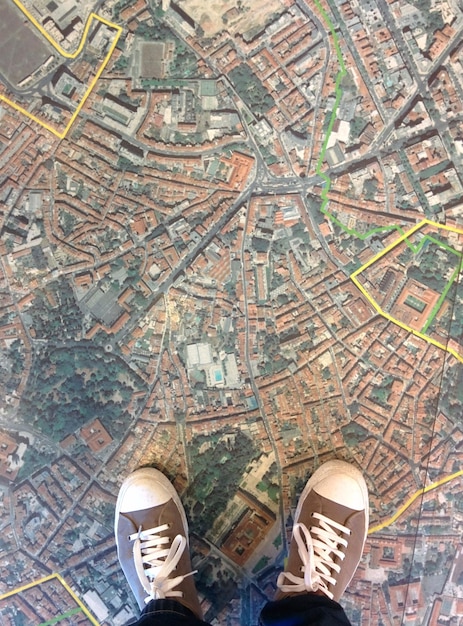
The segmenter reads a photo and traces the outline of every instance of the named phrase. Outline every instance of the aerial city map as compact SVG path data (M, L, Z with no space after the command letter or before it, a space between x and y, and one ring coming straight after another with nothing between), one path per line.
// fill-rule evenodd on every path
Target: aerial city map
M307 478L327 459L351 461L365 473L370 495L370 528L364 556L342 604L353 623L363 626L433 626L463 615L463 312L463 6L450 0L3 0L0 10L0 624L20 626L65 624L121 626L132 623L140 613L118 563L113 530L115 501L121 481L138 466L155 465L174 482L188 513L196 581L206 619L218 624L254 626L265 600L272 599L287 550L295 504Z

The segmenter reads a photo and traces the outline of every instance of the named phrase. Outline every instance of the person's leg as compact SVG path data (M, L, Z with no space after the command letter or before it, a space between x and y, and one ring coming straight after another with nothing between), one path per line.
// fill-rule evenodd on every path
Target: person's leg
M207 623L199 619L194 613L184 606L178 601L170 599L150 600L142 612L142 613L135 626L210 626Z
M260 616L260 625L266 626L352 626L344 611L341 605L325 596L321 596L314 593L300 593L299 595L269 602L264 607Z
M367 487L361 472L350 464L336 460L327 462L318 469L309 480L300 497L296 511L288 559L285 569L278 578L275 600L264 607L260 617L261 625L267 626L350 626L349 621L339 601L356 570L362 555L368 529L369 508Z
M204 626L203 617L193 578L188 543L188 525L184 509L175 488L163 474L153 468L143 468L134 472L126 478L121 487L116 504L115 521L115 531L118 556L124 573L142 612L138 625L181 626Z

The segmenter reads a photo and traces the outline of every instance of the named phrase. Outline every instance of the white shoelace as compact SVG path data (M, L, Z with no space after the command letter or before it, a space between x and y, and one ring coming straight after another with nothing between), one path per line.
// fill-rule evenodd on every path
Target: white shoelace
M158 527L145 530L140 528L138 532L129 536L129 540L134 541L133 553L136 570L140 581L148 595L145 599L145 604L152 599L160 599L183 596L182 591L173 589L183 582L185 577L196 573L192 571L185 575L170 578L178 563L187 545L187 539L181 535L176 536L169 547L171 540L168 536L161 536L161 533L169 529L169 525L165 524Z
M339 573L341 567L339 563L335 563L333 558L337 557L342 561L345 557L345 552L338 547L347 547L349 541L338 533L340 532L348 536L352 532L344 526L319 513L313 513L313 517L319 520L319 526L312 527L310 532L304 524L298 523L294 525L293 532L298 548L298 553L303 565L301 569L303 576L298 576L290 572L283 572L278 576L277 586L283 593L293 593L321 591L332 600L334 594L328 590L328 584L335 585L337 580L332 576L332 571ZM289 584L284 584L285 578L289 580Z

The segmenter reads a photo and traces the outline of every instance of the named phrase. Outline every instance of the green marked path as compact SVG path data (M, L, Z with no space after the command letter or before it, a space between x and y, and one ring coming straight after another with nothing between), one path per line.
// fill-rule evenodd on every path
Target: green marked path
M444 300L448 292L459 274L461 267L461 263L459 263L442 293L439 299L431 312L429 317L424 326L422 330L423 333L427 333L426 332L433 321L437 313L441 307Z
M415 255L417 254L422 248L426 241L430 241L438 246L443 248L461 258L462 254L444 242L437 239L430 235L426 234L420 242L415 246L410 242L406 239L404 239L405 242Z
M376 233L395 230L402 236L405 232L399 224L376 227L364 233L349 228L326 209L326 206L329 200L328 196L331 186L331 181L329 177L322 169L325 158L328 142L336 119L339 106L342 96L341 82L347 72L344 61L338 37L333 25L327 13L321 5L319 0L314 0L316 6L320 14L325 22L333 40L333 43L339 65L339 70L336 77L335 86L335 101L328 125L327 131L317 163L316 168L316 173L324 180L324 184L321 195L322 203L320 210L333 222L350 235L354 235L362 241ZM443 242L439 241L428 235L426 235L415 248L407 239L404 240L406 244L416 254L428 239L440 246L456 254L460 254Z
M76 614L80 612L82 612L82 608L78 607L71 609L62 614L51 619L38 625L39 626L51 626L58 623L63 620Z
M403 230L399 225L393 225L376 227L364 233L351 229L346 226L325 208L329 200L328 195L331 185L331 180L322 170L322 166L324 161L328 143L337 115L338 108L342 97L341 81L347 73L337 34L329 17L319 1L315 0L315 4L318 10L326 24L333 39L333 42L340 68L337 74L335 84L335 101L333 109L331 113L326 136L323 142L321 151L316 166L316 173L324 180L325 184L322 189L322 204L320 210L332 221L340 227L347 233L355 236L362 240L366 239L373 234L380 232L396 230L401 235L405 234Z
M458 256L459 262L444 289L425 324L420 335L424 337L443 303L449 291L463 267L463 255L445 243L430 235L426 235L415 245L405 236L405 232L399 224L377 227L373 228L365 233L349 228L345 225L326 208L329 201L328 194L331 187L331 181L328 175L322 169L330 136L334 126L342 96L341 82L347 72L344 61L339 40L329 16L318 0L314 0L315 5L324 21L331 36L339 66L335 82L335 102L329 120L327 130L316 166L316 172L324 181L321 195L322 203L320 208L321 212L346 233L357 237L362 241L376 233L391 231L396 231L415 255L421 250L426 243L430 242ZM355 281L359 288L363 291L359 283ZM358 273L354 272L353 277ZM362 271L361 267L358 271ZM410 329L411 332L416 332Z
M404 241L414 254L417 254L423 247L425 243L430 242L444 249L458 257L458 263L437 302L433 308L428 319L422 329L421 333L426 333L442 305L449 291L460 272L462 268L463 254L459 252L444 242L441 241L430 235L425 235L417 245L412 244L406 237Z

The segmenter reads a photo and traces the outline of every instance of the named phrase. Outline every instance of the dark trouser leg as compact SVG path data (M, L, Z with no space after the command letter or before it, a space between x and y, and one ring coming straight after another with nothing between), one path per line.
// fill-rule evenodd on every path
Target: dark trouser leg
M260 624L263 626L352 626L343 609L339 604L325 596L309 593L292 596L281 600L266 603L262 611L260 617Z
M180 603L175 600L169 599L164 599L160 600L151 600L146 606L135 626L208 626L210 625L201 620L191 611Z

